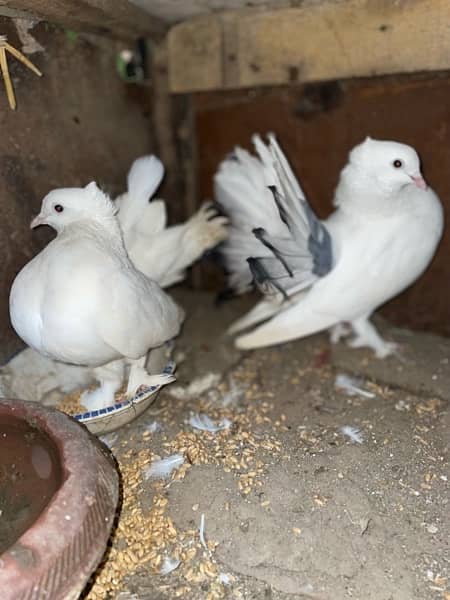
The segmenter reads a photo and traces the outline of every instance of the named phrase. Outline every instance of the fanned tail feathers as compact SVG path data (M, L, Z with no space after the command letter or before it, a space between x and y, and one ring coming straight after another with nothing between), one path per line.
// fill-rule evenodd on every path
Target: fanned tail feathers
M230 222L229 237L220 250L227 270L229 274L229 284L238 294L252 288L252 276L245 259L260 254L270 256L270 251L264 249L251 232L256 228L263 228L273 235L285 236L289 233L284 223L280 220L278 210L273 202L267 179L268 173L265 165L257 158L253 156L247 151L238 147L231 156L227 157L221 164L214 180L215 196L217 202L228 217Z
M332 266L332 247L330 235L321 221L317 218L307 201L303 192L274 136L269 133L267 146L258 135L252 137L259 159L238 147L233 156L223 162L215 179L216 197L230 218L231 228L229 239L221 250L229 273L229 284L239 292L246 291L252 279L265 295L281 295L286 298L311 286L317 279L330 271Z

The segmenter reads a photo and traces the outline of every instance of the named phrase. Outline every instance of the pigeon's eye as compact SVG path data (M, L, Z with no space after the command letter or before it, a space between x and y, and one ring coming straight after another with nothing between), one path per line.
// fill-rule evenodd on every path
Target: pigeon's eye
M64 208L62 205L58 204L54 206L54 210L58 213L59 213L63 212Z
M401 160L399 159L397 159L392 162L394 163L392 163L395 168L401 168L403 164Z

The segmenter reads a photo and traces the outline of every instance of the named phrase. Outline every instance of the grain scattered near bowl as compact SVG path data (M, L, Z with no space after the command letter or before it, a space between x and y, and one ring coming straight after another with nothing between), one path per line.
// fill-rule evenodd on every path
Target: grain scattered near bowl
M185 401L169 397L170 389L160 396L156 417L163 433L152 434L144 427L135 426L121 430L111 449L117 460L122 477L123 497L121 511L104 560L92 577L84 600L111 600L127 589L127 584L135 575L153 580L152 589L161 579L160 590L168 593L168 597L192 599L201 597L210 600L220 600L232 591L232 598L242 597L237 579L231 574L225 577L215 557L217 543L207 535L205 548L201 543L199 528L179 530L168 514L171 485L182 485L187 472L199 465L213 465L233 475L238 493L244 498L253 490L262 490L264 483L264 473L269 460L282 451L276 432L285 429L284 419L272 420L273 398L262 393L255 381L256 371L241 369L235 375L237 383L245 389L243 401L235 405L223 407L219 400L228 392L228 385L224 383L201 397ZM185 458L184 464L173 472L169 480L145 480L144 472L151 462L173 454L182 454ZM206 414L216 423L226 418L233 423L230 427L214 433L192 429L187 419L193 412ZM163 577L160 571L166 559L180 563L172 572ZM194 504L192 508L194 513L199 508ZM152 408L145 418L151 418ZM131 432L130 437L123 434L127 431Z

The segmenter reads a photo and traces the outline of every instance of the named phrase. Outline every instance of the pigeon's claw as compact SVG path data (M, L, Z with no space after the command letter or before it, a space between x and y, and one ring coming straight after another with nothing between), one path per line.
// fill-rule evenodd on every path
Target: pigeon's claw
M393 342L388 342L382 339L381 337L375 342L366 338L362 336L357 336L348 341L348 345L352 348L357 348L366 347L370 348L374 351L376 358L383 359L393 354L395 354L398 349L398 345Z
M229 222L227 218L218 214L216 209L211 202L206 202L199 210L188 222L186 234L188 245L197 245L196 254L200 255L207 250L215 246L226 239L228 234L227 226Z
M367 347L373 350L377 358L382 359L394 353L397 349L397 344L385 341L379 334L376 329L366 316L352 322L351 324L355 334L355 337L348 342L349 347L356 348Z
M168 374L161 374L155 375L143 374L143 376L138 378L133 382L131 386L129 384L126 395L127 399L133 398L139 390L141 388L161 387L165 385L169 384L176 380L175 376ZM137 380L139 382L137 385Z
M164 373L152 375L147 372L142 359L139 360L131 364L127 388L126 395L127 399L130 399L134 397L140 388L160 387L168 384L176 380L175 375Z
M398 356L399 345L394 342L390 342L384 341L383 345L379 348L375 350L375 354L378 359L383 359L389 356L394 355Z

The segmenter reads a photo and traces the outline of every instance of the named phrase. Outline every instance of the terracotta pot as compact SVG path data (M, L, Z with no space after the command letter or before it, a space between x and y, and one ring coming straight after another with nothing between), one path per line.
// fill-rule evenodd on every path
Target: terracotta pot
M78 598L89 577L102 558L113 523L119 495L119 478L113 459L105 447L81 425L63 413L31 402L0 399L0 553L0 600L70 600Z

